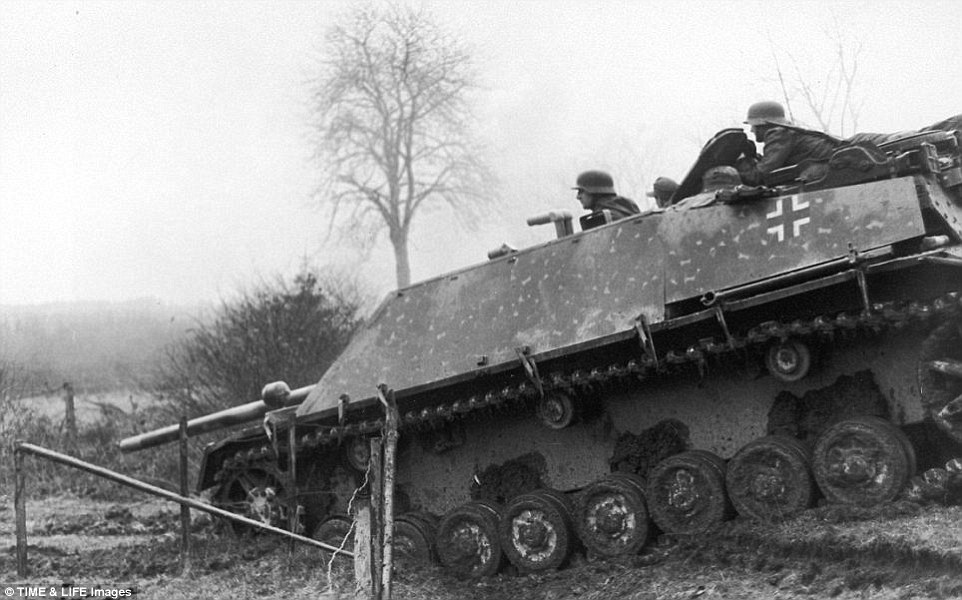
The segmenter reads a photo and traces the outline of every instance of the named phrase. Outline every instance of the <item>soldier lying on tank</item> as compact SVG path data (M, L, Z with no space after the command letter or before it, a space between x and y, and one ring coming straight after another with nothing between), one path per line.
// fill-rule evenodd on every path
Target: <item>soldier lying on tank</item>
M920 133L943 131L949 132L954 131L962 131L962 114L958 114L917 130L911 130L885 134L879 133L860 132L845 140L846 145L854 145L870 143L877 146L883 143L893 141Z
M633 200L617 195L614 189L612 177L607 173L602 171L592 170L581 173L577 178L576 186L571 189L577 190L577 198L585 209L592 212L580 218L583 230L628 217L640 214L640 210Z
M668 207L672 196L679 186L679 184L670 178L661 176L657 178L654 182L652 190L646 193L647 196L655 200L657 208L663 209Z
M702 178L702 191L698 194L687 198L671 206L668 210L684 210L712 205L719 197L719 193L732 190L742 184L738 171L732 166L718 166L706 170Z
M922 128L919 132L938 131L962 131L962 114L957 114L927 127Z
M764 144L763 157L744 155L737 160L735 165L744 183L748 185L760 185L765 183L765 177L776 169L797 164L806 159L820 160L829 158L833 151L844 142L828 134L795 126L786 118L784 109L779 103L772 101L764 101L753 104L749 109L745 123L751 126L755 139ZM805 179L816 179L822 176L827 168L825 163L817 163L811 166L814 172L804 174Z

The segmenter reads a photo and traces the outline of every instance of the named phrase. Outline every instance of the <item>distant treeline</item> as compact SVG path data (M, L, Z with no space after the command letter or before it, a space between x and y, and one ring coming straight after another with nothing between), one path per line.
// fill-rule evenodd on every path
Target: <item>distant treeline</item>
M60 388L65 382L70 382L78 392L95 392L125 388L134 388L148 381L169 344L182 338L190 328L196 325L201 308L170 305L153 299L138 299L119 303L103 302L62 303L28 306L0 306L0 360L16 366L29 394L37 394L50 389Z

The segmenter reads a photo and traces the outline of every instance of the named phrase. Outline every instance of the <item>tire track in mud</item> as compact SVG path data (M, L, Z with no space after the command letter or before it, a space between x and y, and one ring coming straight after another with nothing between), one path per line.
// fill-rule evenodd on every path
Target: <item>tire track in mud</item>
M835 564L842 563L856 563L862 566L905 568L915 574L925 573L935 575L957 575L962 583L962 554L939 551L934 549L913 547L904 541L877 539L862 545L846 543L831 535L796 541L774 541L761 535L747 534L724 536L724 541L736 545L742 553L747 548L757 555L818 561Z
M852 589L911 586L923 588L924 597L946 598L962 596L962 532L958 533L959 510L949 509L924 516L887 520L881 514L892 506L874 511L877 517L843 522L825 522L820 518L831 517L836 507L825 507L794 521L774 525L737 521L727 523L704 536L677 540L677 546L671 553L674 559L705 565L730 566L768 574L772 585L779 586L783 580L793 587L814 587L833 597L843 589Z

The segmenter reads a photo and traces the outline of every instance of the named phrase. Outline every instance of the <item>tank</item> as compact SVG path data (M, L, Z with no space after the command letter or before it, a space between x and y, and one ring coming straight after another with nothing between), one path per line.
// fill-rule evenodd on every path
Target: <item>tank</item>
M926 132L882 144L843 147L815 171L801 164L773 173L766 186L701 193L701 176L710 167L733 163L748 141L742 130L723 130L705 146L667 208L595 226L573 233L569 218L535 217L530 223L556 222L557 238L531 248L494 252L486 262L390 292L318 383L291 396L275 387L265 421L206 447L197 488L212 490L215 503L267 519L285 519L299 505L304 525L321 539L333 539L349 527L348 504L369 463L369 437L379 435L385 422L378 389L389 389L401 417L395 501L402 514L395 526L402 551L468 576L493 574L508 561L524 572L558 568L577 550L607 556L640 552L655 531L694 533L736 514L755 519L783 518L812 505L817 498L860 504L884 503L918 488L920 470L944 465L962 443L962 164L959 132ZM163 442L147 434L128 450Z

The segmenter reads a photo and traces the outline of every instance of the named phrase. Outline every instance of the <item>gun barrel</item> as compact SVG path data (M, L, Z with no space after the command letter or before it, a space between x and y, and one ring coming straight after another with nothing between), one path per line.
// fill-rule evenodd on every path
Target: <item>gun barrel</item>
M266 402L262 399L192 419L187 424L187 435L202 434L253 421L264 416L268 411L283 407L296 406L304 401L314 386L313 385L291 390L281 406L275 402ZM176 441L179 437L179 424L173 424L165 427L126 438L119 442L119 447L122 452L131 452L145 449Z
M527 219L527 225L532 226L541 225L551 223L555 224L557 238L563 238L573 233L572 214L566 210L555 210L544 214L531 217Z

